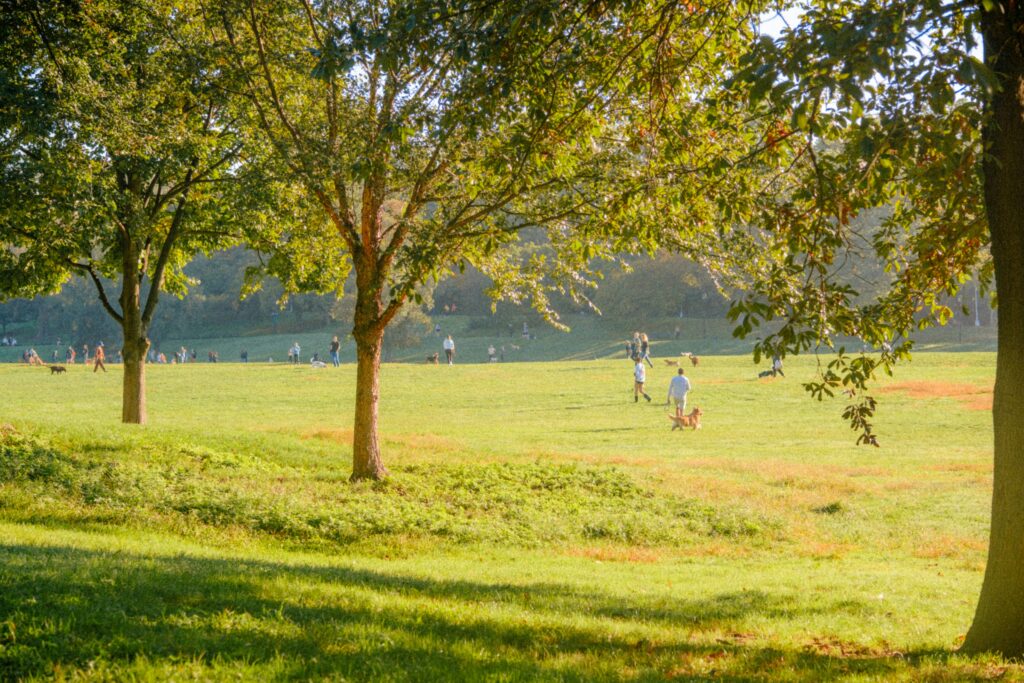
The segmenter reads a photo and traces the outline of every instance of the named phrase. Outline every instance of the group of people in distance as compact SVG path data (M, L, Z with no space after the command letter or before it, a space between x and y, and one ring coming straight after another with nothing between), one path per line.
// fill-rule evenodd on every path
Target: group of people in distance
M92 351L92 355L90 360L90 349L87 343L82 345L82 365L88 365L92 359L94 373L100 370L107 372L105 365L106 358L104 344L101 340ZM21 361L30 365L46 366L34 348L29 348L21 355ZM66 364L73 365L76 361L78 354L70 342L66 348L64 356ZM62 342L58 339L57 346L52 352L51 363L58 363L60 356L59 348ZM118 362L122 362L121 353L119 350L114 359Z
M637 331L633 335L632 339L626 342L626 347L627 357L635 361L646 362L650 367L654 367L650 357L650 344L647 334Z

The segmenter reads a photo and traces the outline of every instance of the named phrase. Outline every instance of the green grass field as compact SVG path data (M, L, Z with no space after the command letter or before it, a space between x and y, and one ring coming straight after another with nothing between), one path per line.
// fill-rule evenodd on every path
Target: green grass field
M674 370L659 363L648 375L655 404L632 403L630 363L611 360L441 366L385 364L381 422L388 483L348 485L354 370L222 363L148 369L150 425L140 429L120 425L120 367L98 376L79 366L53 378L45 368L0 365L0 631L0 679L82 680L766 680L1022 680L1022 666L991 658L959 658L954 648L969 625L984 566L992 464L990 405L995 357L990 353L924 354L879 385L881 449L858 447L840 416L842 401L812 402L799 385L814 372L814 358L787 360L787 378L758 380L749 357L708 356L688 372L695 386L689 401L706 412L702 431L670 432L663 395Z

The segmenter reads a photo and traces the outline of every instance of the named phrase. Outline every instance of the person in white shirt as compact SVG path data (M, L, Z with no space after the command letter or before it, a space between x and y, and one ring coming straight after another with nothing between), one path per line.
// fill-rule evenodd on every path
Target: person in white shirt
M679 367L677 376L672 379L669 386L666 405L670 405L674 401L675 407L676 415L680 417L685 413L687 394L691 387L690 383L684 373L684 369Z
M447 359L448 365L453 365L453 360L455 348L455 345L451 335L448 335L444 341L442 345Z
M644 392L645 375L646 373L644 364L642 360L638 358L636 361L634 368L634 399L637 403L641 394L647 402L651 402L651 397Z

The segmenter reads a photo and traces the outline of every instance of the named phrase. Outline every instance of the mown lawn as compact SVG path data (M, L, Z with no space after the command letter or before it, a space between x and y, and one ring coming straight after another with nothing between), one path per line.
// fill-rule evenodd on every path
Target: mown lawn
M961 659L954 649L969 624L983 571L991 477L990 406L993 354L922 354L879 387L881 449L854 446L854 434L839 420L842 402L812 402L799 385L813 373L814 358L786 361L786 379L758 380L749 357L708 356L688 372L695 386L690 402L706 412L701 432L671 433L662 400L673 369L660 364L648 373L655 404L632 403L630 363L611 360L454 366L385 365L381 419L389 482L348 485L354 369L222 364L149 368L150 425L142 429L119 425L120 369L98 376L78 366L62 377L39 368L0 366L0 623L0 679L163 680L688 680L944 680L1024 678L1021 667L994 659Z

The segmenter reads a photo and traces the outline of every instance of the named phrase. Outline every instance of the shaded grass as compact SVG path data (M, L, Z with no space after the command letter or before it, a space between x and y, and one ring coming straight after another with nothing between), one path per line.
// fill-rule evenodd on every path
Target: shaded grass
M449 557L427 566L419 562L334 561L263 551L262 555L201 551L155 536L139 541L61 532L27 543L33 529L23 527L0 547L0 612L7 614L0 673L9 678L74 673L93 680L194 673L205 679L311 680L325 677L361 680L657 680L711 676L728 680L906 679L928 672L933 680L985 679L991 666L1018 673L995 660L961 660L932 648L898 648L884 641L863 642L849 622L869 618L886 625L912 596L900 592L881 600L856 584L836 595L834 580L805 563L782 562L773 569L749 563L731 571L718 564L623 571L584 560L567 565L561 579L543 575L549 563L534 556L487 555ZM687 573L694 583L674 586L671 577ZM876 574L880 568L860 565L859 571ZM899 578L905 582L914 572L900 571ZM521 567L539 559L532 572ZM715 589L701 588L714 578Z

